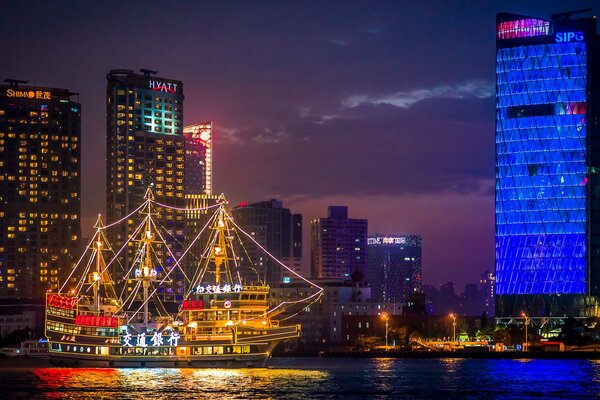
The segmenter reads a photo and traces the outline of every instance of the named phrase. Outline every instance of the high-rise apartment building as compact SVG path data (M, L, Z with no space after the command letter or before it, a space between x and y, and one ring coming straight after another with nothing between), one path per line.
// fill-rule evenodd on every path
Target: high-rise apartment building
M571 19L573 13L556 14L549 20L505 13L497 15L496 88L496 303L497 317L517 316L524 312L531 316L587 316L600 290L600 75L598 68L600 60L600 47L594 18Z
M368 220L364 219L348 219L348 208L344 206L329 206L327 218L319 218L311 222L311 269L313 278L338 278L349 279L353 273L358 272L362 280L366 280Z
M64 283L78 258L80 238L80 172L81 106L69 90L43 87L18 85L18 81L9 81L10 85L0 85L0 298L42 298L48 289L55 289Z
M130 70L111 70L107 76L107 217L108 223L120 220L143 204L145 191L151 187L157 202L178 207L185 207L184 171L185 167L185 141L183 133L183 85L181 81L154 76L154 71L142 70L143 74L137 74ZM185 225L183 211L161 208L156 219L161 227L161 233L170 245L171 255L169 249L159 246L158 255L167 261L159 267L159 275L164 276L175 264L175 259L182 256ZM159 296L167 301L182 298L184 289L184 276L178 268L169 275L171 283L160 289ZM131 284L131 276L124 276L123 271L129 271L136 250L134 246L127 246L120 261L113 266L112 273L118 285ZM113 228L109 230L109 238L114 249L118 251L133 233L137 221L131 219L123 229Z
M480 291L482 296L483 304L483 311L489 316L495 316L495 298L494 294L495 282L495 278L494 273L486 270L481 274L480 283Z
M368 265L367 270L367 280L371 286L372 300L374 301L393 302L391 301L406 303L412 293L420 292L422 280L422 238L418 235L383 235L375 234L368 237L367 254Z
M183 132L185 139L185 194L212 194L212 123L208 122L200 124L185 126Z
M289 208L284 208L281 201L273 199L250 204L243 203L233 208L232 214L236 222L243 230L247 232L270 253L295 272L301 275L302 245L302 215L292 213ZM246 281L261 280L273 287L279 286L283 283L289 283L294 276L282 267L255 245L251 243L242 235L243 242L245 249L241 251L240 257L247 256L253 264L252 268L244 272Z

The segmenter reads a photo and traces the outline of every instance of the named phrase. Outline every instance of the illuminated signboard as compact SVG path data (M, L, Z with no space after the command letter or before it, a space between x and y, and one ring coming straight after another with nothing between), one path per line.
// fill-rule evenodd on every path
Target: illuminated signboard
M394 244L405 244L406 242L406 238L404 237L375 237L371 238L368 238L368 245Z
M584 39L584 33L580 31L576 32L560 32L556 33L555 37L555 41L558 43L577 41L583 41Z
M143 333L133 335L127 331L124 335L121 335L122 345L124 347L156 347L164 345L166 341L170 346L178 347L178 341L182 338L178 332L174 332L165 340L161 332L154 332L153 336L148 336ZM149 340L147 341L147 337Z
M155 80L150 80L149 83L149 88L154 91L166 92L167 93L176 93L178 85L178 84L174 83L157 81Z
M55 294L49 294L47 302L49 306L66 309L74 309L76 302L76 298L62 296Z
M203 301L201 300L184 300L182 306L183 310L189 310L202 309L203 307Z
M6 97L13 98L37 99L51 100L51 91L33 90L19 90L10 88L6 90Z
M76 325L94 326L103 327L118 327L118 318L106 316L97 316L81 315L77 315L75 321Z
M500 39L510 39L530 37L541 36L546 36L550 34L550 21L534 19L519 19L521 20L506 21L499 23L497 27L497 37Z
M207 286L198 285L196 288L196 292L201 294L206 293L206 294L215 293L224 293L237 292L241 292L242 288L241 284L236 284L233 286L227 284L222 286L216 285L205 285Z

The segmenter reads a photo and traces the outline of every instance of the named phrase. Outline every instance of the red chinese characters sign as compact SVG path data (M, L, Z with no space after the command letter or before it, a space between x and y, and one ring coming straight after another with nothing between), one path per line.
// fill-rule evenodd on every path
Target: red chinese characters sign
M75 306L76 302L76 298L62 296L57 294L49 294L48 297L47 304L54 307L72 310Z
M76 325L94 326L103 327L118 327L118 318L114 317L104 316L97 316L81 315L77 315L75 321Z
M202 309L203 307L203 301L201 300L184 300L183 303L183 310L191 310Z

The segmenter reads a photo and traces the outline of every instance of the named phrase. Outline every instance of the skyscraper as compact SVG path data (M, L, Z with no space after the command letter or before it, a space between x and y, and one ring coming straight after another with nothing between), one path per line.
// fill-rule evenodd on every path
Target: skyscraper
M405 303L411 294L421 290L422 270L422 237L417 235L382 235L376 234L368 236L367 257L368 262L367 273L367 280L371 286L372 300L375 301L392 302L392 301Z
M368 221L364 219L348 219L348 208L344 206L329 206L328 211L328 217L316 219L311 222L311 269L313 278L338 278L349 279L354 272L359 272L362 280L366 279Z
M136 74L130 70L111 70L107 76L107 218L110 223L125 217L141 205L147 188L152 188L155 197L158 202L179 207L185 207L184 191L185 143L183 132L183 85L180 81L153 76L154 71L142 70L143 74ZM163 229L162 234L171 247L172 257L164 246L158 249L159 256L164 257L166 263L160 267L159 275L163 275L176 264L174 259L182 255L185 225L183 212L164 208L159 211L157 221ZM182 298L184 283L183 273L178 269L169 275L172 283L158 293L166 301ZM136 248L129 245L120 262L113 266L112 275L119 285L125 284L132 276L124 276L124 271L129 271ZM115 251L119 251L133 232L136 222L132 220L122 230L109 229L109 238Z
M185 138L185 194L212 194L212 122L206 123L192 125L184 127L183 133Z
M255 240L274 256L285 264L289 268L300 274L302 253L302 214L292 214L289 208L284 208L281 201L273 199L250 204L243 203L233 208L232 214L237 224L245 231L252 235ZM242 236L245 246L242 256L247 252L247 256L254 264L254 270L244 272L248 281L256 280L256 276L271 286L279 286L283 283L289 283L292 277L290 273L279 265L256 246L250 243Z
M481 274L480 283L480 290L483 302L483 311L489 316L495 316L495 304L494 287L495 277L493 272L486 270Z
M599 44L595 18L571 19L572 13L558 14L547 20L505 13L497 15L496 88L496 302L497 316L506 317L526 312L531 316L585 316L591 309L591 305L600 290L600 105Z
M43 297L48 289L55 289L64 283L77 260L80 240L80 170L81 106L72 97L76 95L65 89L18 85L19 81L9 81L11 85L0 85L0 298L28 298Z

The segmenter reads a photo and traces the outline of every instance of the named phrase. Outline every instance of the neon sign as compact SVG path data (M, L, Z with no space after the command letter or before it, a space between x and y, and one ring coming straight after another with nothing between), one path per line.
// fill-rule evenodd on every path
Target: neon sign
M205 285L207 286L198 285L196 288L196 293L203 294L220 293L241 292L242 288L241 284L236 284L232 287L231 285L227 284L222 286L216 285Z
M165 340L161 332L156 332L149 338L150 345L147 341L147 335L143 333L133 335L129 332L126 332L122 337L122 347L158 347L164 345ZM177 332L173 332L166 341L172 346L177 347L178 343L181 338L180 334ZM135 343L132 342L135 340Z
M150 80L149 83L149 88L153 90L154 91L158 91L170 93L175 93L177 89L178 85L179 84L173 83L156 81L154 80Z
M75 321L76 325L96 326L101 327L118 327L118 318L106 316L97 316L81 315L77 315Z
M76 302L76 298L66 297L55 294L48 294L48 305L59 308L68 309L72 310L75 306Z
M144 269L144 273L143 277L155 277L157 276L157 272L156 269L153 268L149 270L147 274L145 270ZM142 277L142 272L143 272L141 268L136 268L134 272L135 278Z
M48 100L51 99L51 91L29 90L15 90L10 88L6 90L6 96L12 98L19 98L40 99L44 99Z
M203 301L201 300L184 300L183 303L183 310L187 310L202 309L203 307Z
M374 237L372 238L368 238L368 245L393 244L406 244L406 238L404 237Z
M562 32L556 33L555 37L555 41L558 43L577 41L583 41L584 39L584 33L580 31L576 32Z

